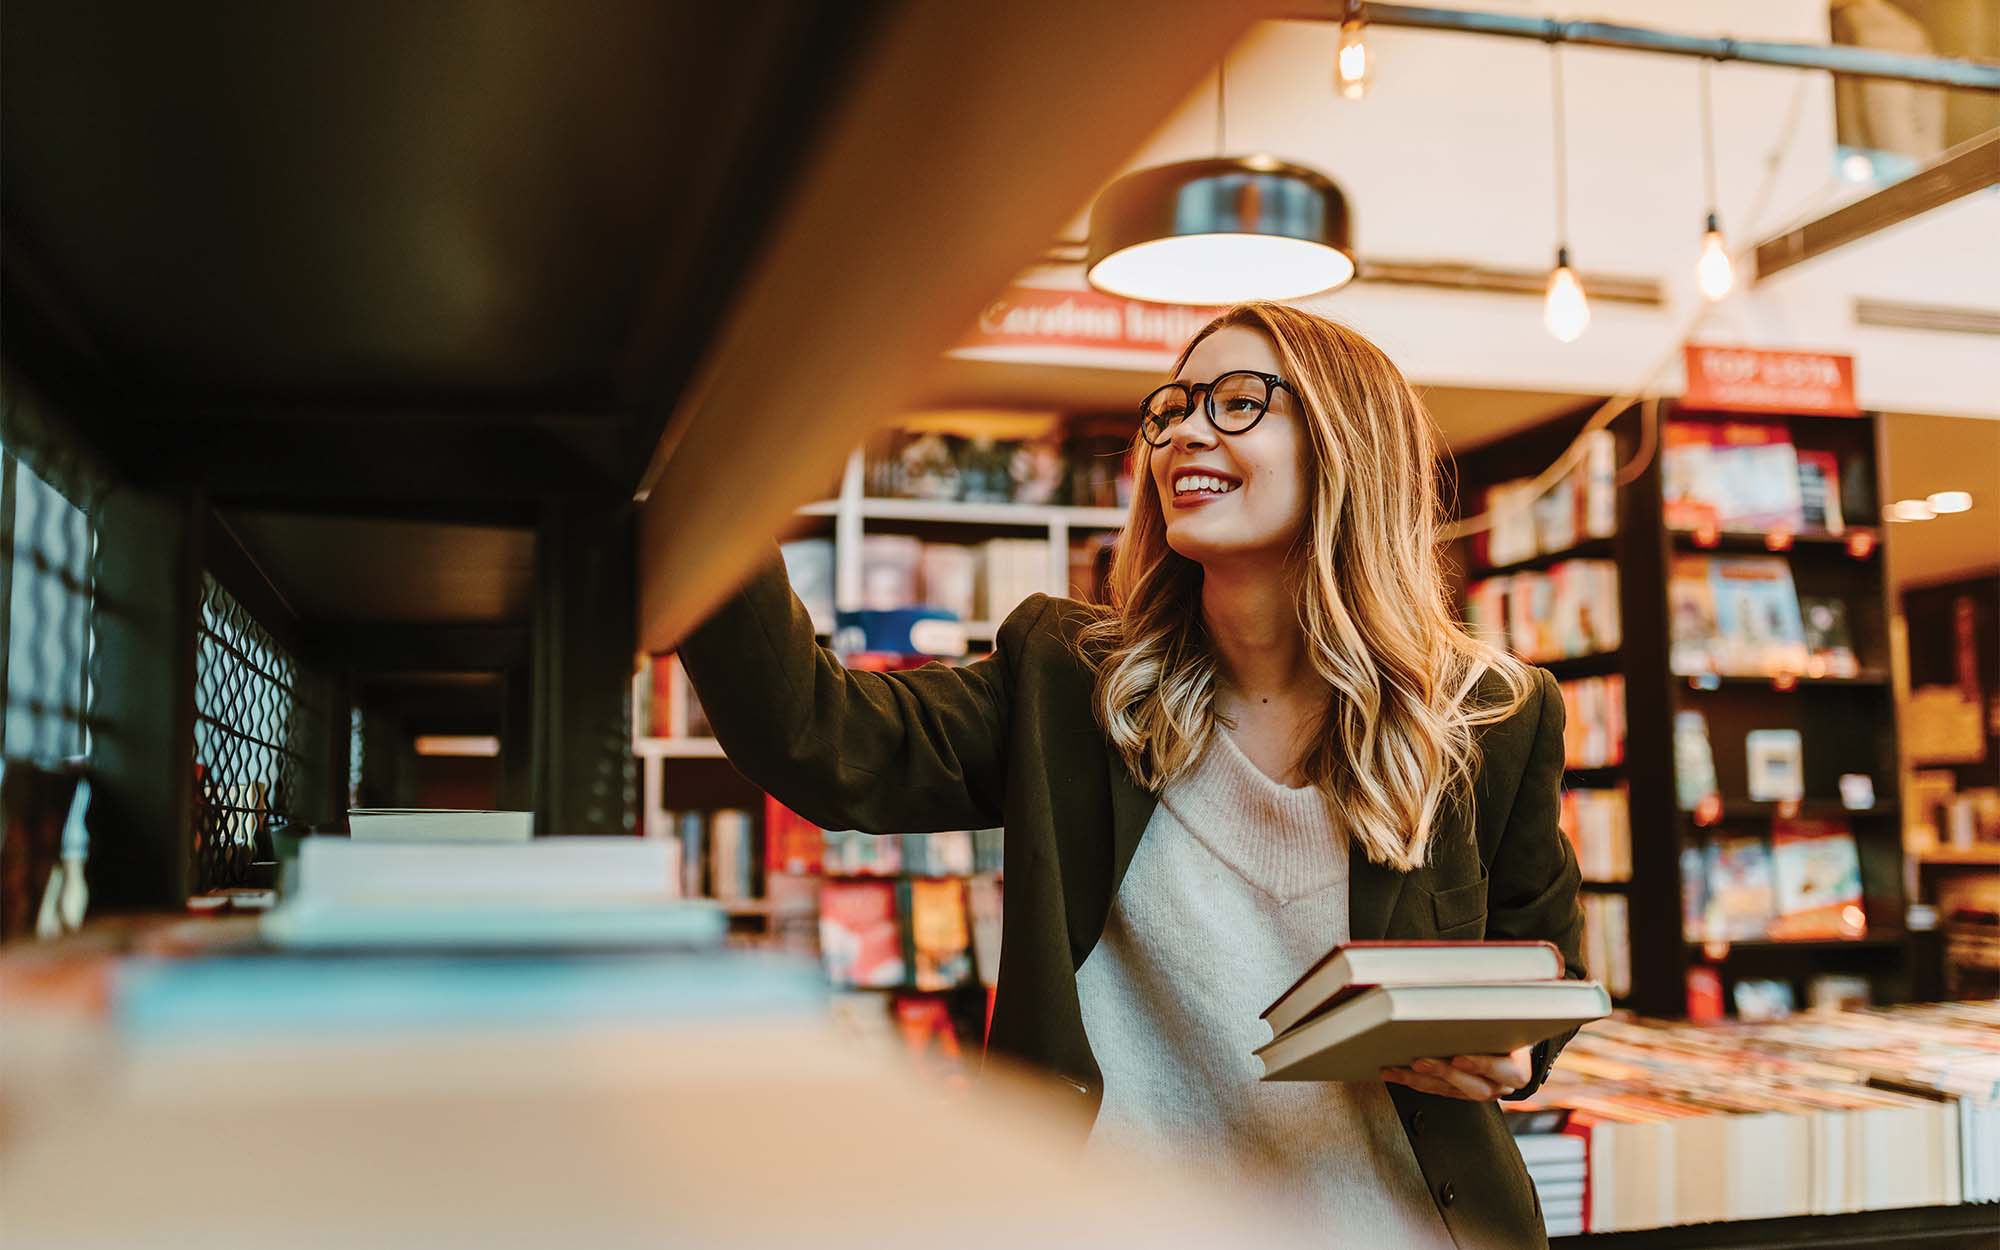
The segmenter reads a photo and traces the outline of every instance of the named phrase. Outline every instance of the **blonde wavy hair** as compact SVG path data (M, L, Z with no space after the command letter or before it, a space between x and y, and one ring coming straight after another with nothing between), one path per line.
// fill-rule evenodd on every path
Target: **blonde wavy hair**
M1458 805L1471 820L1470 790L1480 764L1473 729L1505 718L1521 706L1534 686L1528 667L1468 635L1449 606L1438 533L1443 520L1432 423L1420 400L1387 355L1362 336L1330 320L1279 304L1253 303L1230 307L1196 334L1175 364L1176 376L1200 341L1225 326L1255 329L1269 337L1296 396L1312 460L1306 520L1288 559L1307 656L1328 691L1326 707L1298 762L1305 779L1324 793L1370 860L1405 871L1422 865L1447 805ZM1200 612L1202 568L1172 550L1150 466L1151 446L1134 436L1135 491L1108 581L1111 611L1086 627L1079 641L1097 668L1094 711L1137 783L1156 793L1196 764L1217 728L1217 665Z

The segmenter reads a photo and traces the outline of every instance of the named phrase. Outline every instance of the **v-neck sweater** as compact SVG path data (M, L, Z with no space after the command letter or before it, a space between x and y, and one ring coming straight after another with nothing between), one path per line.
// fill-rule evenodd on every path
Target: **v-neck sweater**
M1454 1244L1432 1199L1386 1088L1382 1083L1262 1083L1254 1049L1270 1039L1259 1013L1305 969L1349 934L1349 858L1346 840L1319 790L1283 786L1268 778L1219 727L1193 770L1164 790L1109 912L1104 932L1076 977L1087 1038L1103 1072L1103 1099L1091 1144L1151 1153L1210 1170L1220 1167L1328 1232L1328 1244L1446 1250Z

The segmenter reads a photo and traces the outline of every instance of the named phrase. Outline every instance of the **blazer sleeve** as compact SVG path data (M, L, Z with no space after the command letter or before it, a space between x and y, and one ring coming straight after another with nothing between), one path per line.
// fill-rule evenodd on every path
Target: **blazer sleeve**
M1531 701L1535 723L1527 760L1490 868L1487 937L1498 939L1550 941L1562 952L1567 977L1580 980L1589 977L1582 957L1583 915L1579 900L1580 871L1568 837L1560 830L1558 818L1564 760L1564 703L1551 673L1537 669L1538 689ZM1570 1030L1533 1047L1533 1074L1528 1084L1504 1097L1510 1101L1528 1098L1542 1085L1556 1057L1577 1030Z
M802 816L825 828L885 833L993 827L1001 823L1006 738L1013 673L1024 640L1051 602L1035 595L1008 616L991 655L963 668L934 663L917 670L887 673L850 671L817 642L809 616L791 589L775 551L771 562L689 636L679 650L682 661L725 754L745 776Z

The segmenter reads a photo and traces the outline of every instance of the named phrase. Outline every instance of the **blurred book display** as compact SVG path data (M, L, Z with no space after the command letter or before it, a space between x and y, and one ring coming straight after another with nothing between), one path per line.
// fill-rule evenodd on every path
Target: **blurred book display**
M1274 1038L1255 1052L1264 1064L1264 1080L1372 1081L1384 1066L1405 1066L1414 1060L1470 1053L1507 1053L1609 1013L1611 1004L1602 986L1563 979L1561 955L1546 943L1469 943L1355 943L1336 948L1263 1013Z
M1587 1177L1581 1231L1604 1232L1721 1220L1745 1220L2000 1200L2000 1004L1975 1002L1798 1015L1779 1021L1711 1027L1652 1020L1610 1020L1592 1024L1570 1042L1543 1089L1514 1116L1567 1112L1554 1132L1582 1140ZM1528 1143L1547 1131L1521 1135L1523 1157L1551 1157L1558 1148Z
M352 839L357 842L450 842L501 843L526 842L533 835L533 812L513 812L423 809L355 808L347 814Z
M1543 572L1526 572L1482 579L1469 585L1466 591L1466 622L1477 635L1531 663L1614 652L1621 642L1617 566L1609 560L1578 559L1559 562Z
M714 908L678 899L672 878L674 861L666 846L651 840L627 837L540 838L512 844L363 842L335 837L308 837L300 840L295 875L280 905L261 918L261 933L273 945L294 949L542 949L708 945L719 943L726 924Z
M1533 492L1533 478L1512 479L1486 488L1481 505L1492 515L1491 527L1474 540L1474 560L1483 567L1501 567L1530 559L1540 554L1558 554L1586 539L1610 537L1616 530L1616 464L1613 437L1607 429L1584 435L1577 464L1539 495Z

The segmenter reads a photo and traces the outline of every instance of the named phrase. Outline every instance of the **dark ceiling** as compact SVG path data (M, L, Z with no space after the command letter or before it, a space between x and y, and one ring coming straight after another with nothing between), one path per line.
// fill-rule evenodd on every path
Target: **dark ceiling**
M631 492L663 422L812 135L812 123L876 6L744 0L721 4L422 1L140 4L9 0L0 39L0 285L8 361L53 394L124 477L204 482L219 505L408 507L489 519L550 493Z

